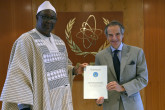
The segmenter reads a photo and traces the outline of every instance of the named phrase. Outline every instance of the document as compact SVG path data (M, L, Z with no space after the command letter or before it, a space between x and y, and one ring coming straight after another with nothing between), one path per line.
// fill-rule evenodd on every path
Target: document
M104 97L104 99L107 99L108 97L108 93L106 88L107 82L107 66L87 66L84 70L84 99L98 99L100 97Z

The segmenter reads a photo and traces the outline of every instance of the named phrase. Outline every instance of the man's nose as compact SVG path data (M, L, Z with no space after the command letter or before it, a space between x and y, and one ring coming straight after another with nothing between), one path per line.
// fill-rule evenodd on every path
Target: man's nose
M115 40L117 39L117 36L115 35L113 35L112 39Z
M56 22L52 19L47 20L48 23L54 23Z

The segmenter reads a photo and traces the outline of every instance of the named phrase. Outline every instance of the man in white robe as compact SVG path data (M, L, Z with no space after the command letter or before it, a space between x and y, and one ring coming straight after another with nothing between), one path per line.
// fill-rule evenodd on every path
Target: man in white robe
M5 83L2 92L0 100L3 101L2 110L73 110L72 102L71 89L72 79L75 74L82 74L83 70L87 63L80 64L79 66L73 67L71 62L68 58L68 56L65 44L59 37L51 33L57 20L56 12L55 8L51 5L49 1L46 1L40 5L37 12L36 19L37 19L36 28L28 32L21 35L15 42L12 49L9 62L7 75Z

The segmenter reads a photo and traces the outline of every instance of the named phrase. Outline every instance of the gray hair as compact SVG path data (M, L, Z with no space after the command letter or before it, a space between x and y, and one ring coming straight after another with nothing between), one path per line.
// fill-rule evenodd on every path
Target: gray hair
M107 37L108 35L107 28L111 26L116 26L117 24L120 28L121 33L123 36L124 32L124 26L119 22L114 20L112 21L108 24L106 26L104 32Z

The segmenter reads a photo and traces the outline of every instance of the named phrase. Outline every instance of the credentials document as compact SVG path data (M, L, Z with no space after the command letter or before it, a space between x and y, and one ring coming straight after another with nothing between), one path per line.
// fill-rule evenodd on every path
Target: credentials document
M98 99L100 97L104 97L104 99L107 99L108 97L107 88L106 90L107 80L107 66L86 66L86 68L84 70L84 99Z

